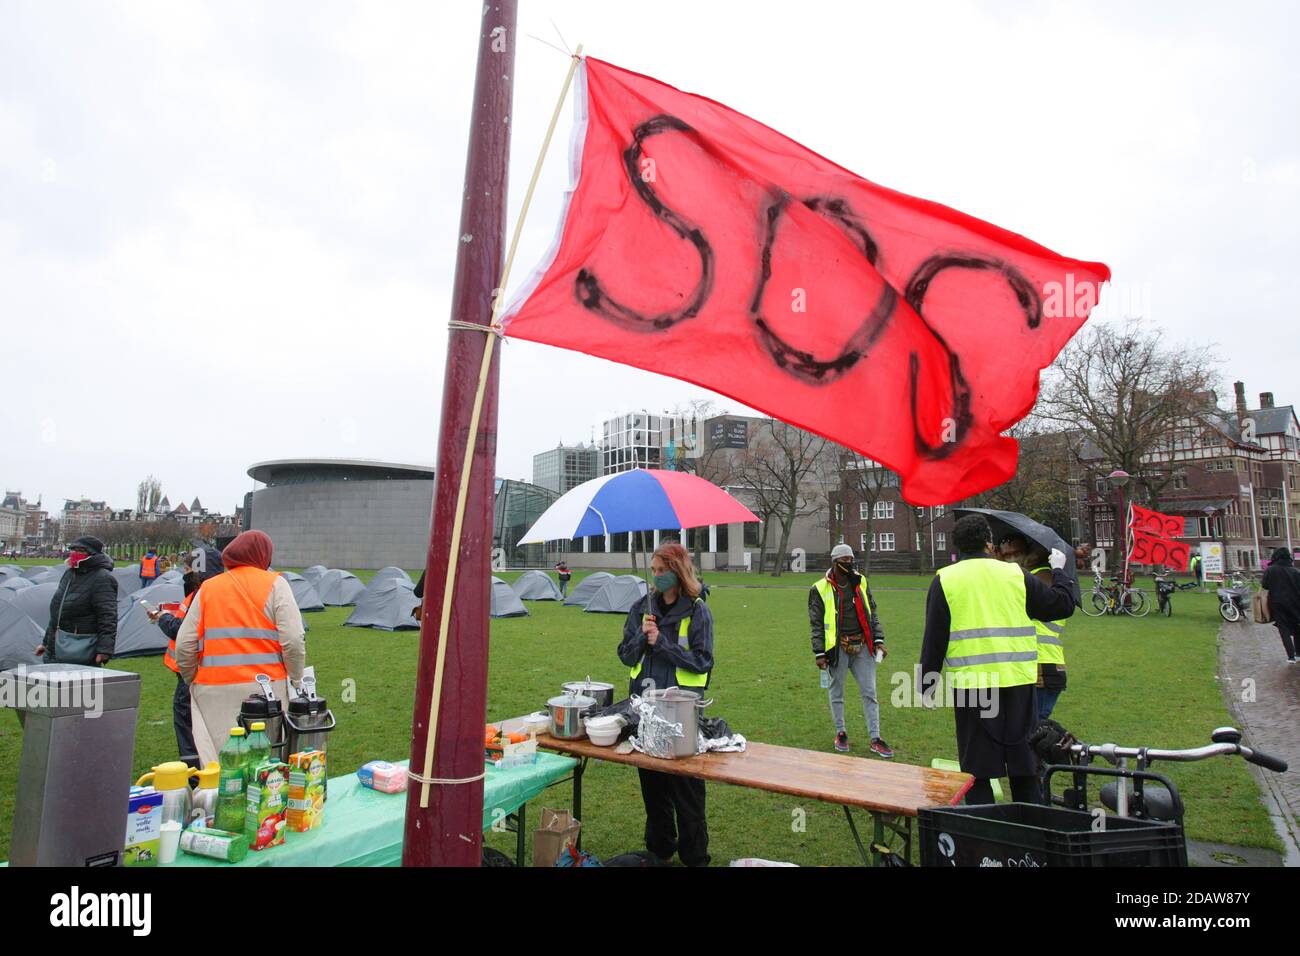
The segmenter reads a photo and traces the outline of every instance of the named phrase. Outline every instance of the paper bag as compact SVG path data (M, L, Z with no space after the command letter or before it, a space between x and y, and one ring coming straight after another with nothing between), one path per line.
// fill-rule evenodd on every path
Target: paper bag
M568 810L543 808L541 812L541 824L534 832L533 867L553 867L567 843L577 839L581 824Z
M1271 612L1267 599L1267 592L1262 590L1254 593L1252 599L1252 615L1255 624L1266 624L1273 623Z

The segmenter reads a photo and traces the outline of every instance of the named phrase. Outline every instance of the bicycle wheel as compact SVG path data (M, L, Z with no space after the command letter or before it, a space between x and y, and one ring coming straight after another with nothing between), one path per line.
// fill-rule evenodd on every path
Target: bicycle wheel
M1080 609L1088 616L1096 617L1105 614L1107 609L1108 601L1107 597L1101 592L1093 591L1090 596L1090 600L1083 601Z
M1143 592L1134 588L1125 592L1123 607L1125 612L1134 617L1144 617L1151 610Z
M1240 619L1240 611L1234 603L1230 602L1221 601L1219 607L1219 611L1225 622L1234 623Z

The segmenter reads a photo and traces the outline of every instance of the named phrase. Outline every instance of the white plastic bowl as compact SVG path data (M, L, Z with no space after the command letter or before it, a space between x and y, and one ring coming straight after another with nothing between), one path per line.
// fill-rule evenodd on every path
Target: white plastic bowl
M622 724L616 717L606 717L600 718L588 719L585 723L587 734L592 743L598 746L611 746L617 743Z

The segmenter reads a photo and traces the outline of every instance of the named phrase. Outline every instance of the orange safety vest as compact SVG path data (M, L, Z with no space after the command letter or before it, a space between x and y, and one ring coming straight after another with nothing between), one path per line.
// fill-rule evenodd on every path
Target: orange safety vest
M168 647L164 654L163 662L166 667L179 675L179 668L175 658L175 638L169 638ZM180 607L180 612L177 617L183 619L197 591L197 589L184 599Z
M157 576L157 568L158 558L156 557L145 557L141 559L140 566L140 577L145 578L153 578Z
M287 680L278 631L273 620L266 615L265 608L278 576L275 572L241 565L203 582L198 629L198 670L192 683L196 685L224 685L254 683L257 674L266 674L273 680Z

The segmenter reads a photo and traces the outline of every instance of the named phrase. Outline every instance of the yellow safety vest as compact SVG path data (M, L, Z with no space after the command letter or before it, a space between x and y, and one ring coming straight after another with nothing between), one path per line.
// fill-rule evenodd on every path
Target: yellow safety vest
M677 666L674 671L678 687L707 687L711 672L697 673ZM677 625L677 640L680 647L689 648L689 630L692 618L688 613ZM644 657L631 669L630 676L634 679L638 677L643 669ZM696 598L694 603L701 604L702 598ZM648 595L646 607L650 608L650 600Z
M938 577L950 610L950 633L944 668L951 686L961 688L1012 687L1037 683L1038 631L1026 610L1026 590L1023 570L1018 566L991 559L971 558L939 569Z
M1056 664L1064 667L1065 663L1064 647L1061 638L1066 621L1062 620L1049 622L1034 620L1038 638L1038 659L1040 664ZM1029 573L1036 575L1038 572L1049 568L1036 568Z
M824 652L829 653L837 644L837 622L835 593L832 583L824 576L813 585L822 599L824 611L824 631L825 637ZM867 579L865 575L860 575L858 589L861 597L864 614L869 615L870 606L867 595ZM871 638L874 643L875 637L872 633Z

